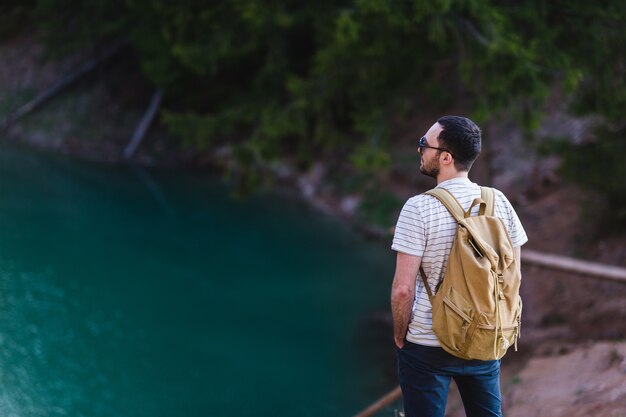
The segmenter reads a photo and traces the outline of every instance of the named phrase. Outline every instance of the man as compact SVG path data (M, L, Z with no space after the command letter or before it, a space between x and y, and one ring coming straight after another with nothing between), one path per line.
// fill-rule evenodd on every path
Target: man
M399 379L403 394L405 414L409 417L443 417L451 378L455 379L468 417L485 416L501 416L500 361L463 360L444 351L432 330L431 304L423 283L418 276L421 265L433 294L443 276L457 227L456 221L444 206L433 196L418 195L408 200L402 210L398 220L392 246L397 253L397 264L392 286L391 303L394 326L394 339L397 349ZM466 211L473 200L481 195L480 187L468 179L468 172L481 150L481 131L470 119L457 116L444 116L439 119L420 140L418 150L421 156L420 172L436 179L437 185L450 191ZM520 248L527 240L526 234L511 204L503 194L496 190L494 214L503 220L513 244L517 265L520 265Z

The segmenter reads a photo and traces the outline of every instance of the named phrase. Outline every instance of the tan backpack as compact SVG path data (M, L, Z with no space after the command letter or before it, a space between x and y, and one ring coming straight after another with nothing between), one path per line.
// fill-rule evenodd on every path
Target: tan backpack
M433 330L445 351L453 355L465 359L493 360L502 358L510 345L514 345L517 351L517 339L520 335L522 303L519 293L521 274L515 258L511 241L503 221L494 215L494 190L487 187L481 187L481 197L474 200L466 213L450 192L442 188L436 188L425 193L437 198L457 220L458 226L443 279L437 287L435 296L431 291L424 272L420 267L420 273L432 305ZM479 205L478 216L469 216L475 205Z

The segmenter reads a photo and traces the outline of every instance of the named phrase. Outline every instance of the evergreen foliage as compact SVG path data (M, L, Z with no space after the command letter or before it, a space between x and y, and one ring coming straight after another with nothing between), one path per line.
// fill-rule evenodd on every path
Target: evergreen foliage
M8 4L4 3L0 4L0 41L4 40L14 35L23 31L23 27L30 21L32 12L35 4L35 0L24 0L18 4Z
M197 0L34 0L12 8L16 14L30 8L50 45L60 52L126 37L138 52L144 74L166 93L164 120L190 146L202 148L228 144L251 169L277 159L292 158L305 167L315 158L331 155L350 162L357 171L384 171L389 165L389 130L392 118L411 115L423 108L438 110L457 102L475 111L470 115L480 123L499 116L501 111L513 112L530 138L542 118L542 106L550 91L556 88L566 92L576 114L599 116L599 127L624 133L623 111L626 101L624 48L626 3L618 0L493 1L475 0L332 0L267 2L258 0L227 0L216 2ZM599 146L608 153L622 149L623 134ZM624 192L617 186L592 184L608 194Z

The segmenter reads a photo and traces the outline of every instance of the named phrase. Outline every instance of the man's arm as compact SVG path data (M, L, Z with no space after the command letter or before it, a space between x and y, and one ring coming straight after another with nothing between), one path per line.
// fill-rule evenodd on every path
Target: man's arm
M398 252L397 254L396 269L393 281L391 293L391 306L394 328L394 340L397 347L401 349L404 345L404 340L406 335L414 301L416 279L421 262L421 257L419 257Z

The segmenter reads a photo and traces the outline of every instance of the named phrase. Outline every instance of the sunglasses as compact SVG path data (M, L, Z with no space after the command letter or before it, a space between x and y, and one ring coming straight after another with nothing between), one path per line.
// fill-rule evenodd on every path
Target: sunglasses
M427 142L425 137L421 137L419 140L418 146L418 150L420 154L422 154L424 149L429 148L441 151L444 151L450 153L454 158L454 155L448 150L444 148L434 147L429 145Z

